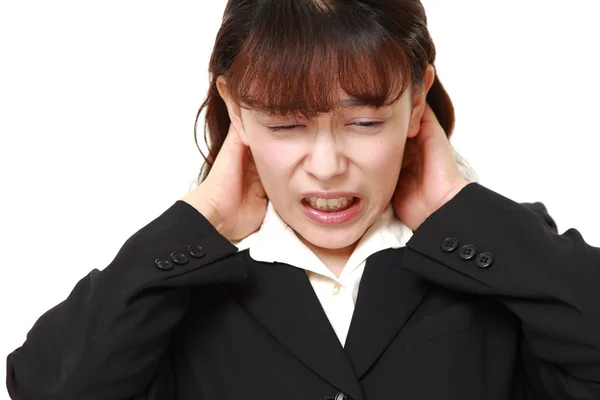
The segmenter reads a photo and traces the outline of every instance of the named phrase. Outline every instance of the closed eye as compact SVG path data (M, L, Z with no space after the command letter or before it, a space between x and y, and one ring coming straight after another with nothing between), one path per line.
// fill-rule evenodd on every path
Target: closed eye
M375 127L379 126L383 124L383 121L361 121L354 124L360 127L370 128L371 127Z
M349 125L354 125L363 128L367 129L368 128L372 128L381 126L385 122L381 121L360 121ZM294 129L298 127L304 126L305 125L290 124L292 125L271 126L267 127L273 132L282 131L289 131Z
M291 130L302 125L284 125L280 126L271 126L267 127L273 132L275 132L283 130Z

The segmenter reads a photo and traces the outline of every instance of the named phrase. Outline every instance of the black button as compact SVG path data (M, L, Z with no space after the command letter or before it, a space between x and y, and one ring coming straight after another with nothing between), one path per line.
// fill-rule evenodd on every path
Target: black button
M188 248L189 253L194 257L199 258L203 257L205 255L205 251L204 250L201 246L197 245L189 245Z
M460 257L464 260L469 260L475 257L477 250L475 246L469 244L461 247L460 252Z
M170 262L166 260L156 259L155 262L156 267L162 270L167 271L172 269L173 267L173 266Z
M350 400L350 398L345 394L341 392L340 392L336 394L335 399L336 400Z
M450 253L457 249L459 242L456 238L446 238L443 243L441 247L442 251Z
M175 252L170 255L173 262L176 264L182 265L188 263L188 258L182 253L177 253Z
M476 265L480 268L484 269L490 267L493 263L493 256L491 253L486 252L479 254L479 255L476 261Z

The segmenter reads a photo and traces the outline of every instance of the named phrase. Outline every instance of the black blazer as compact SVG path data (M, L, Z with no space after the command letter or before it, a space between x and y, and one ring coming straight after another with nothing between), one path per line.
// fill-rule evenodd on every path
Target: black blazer
M8 356L7 383L12 399L135 400L230 400L421 399L427 400L600 399L600 249L587 245L577 230L571 229L560 235L542 203L517 203L473 182L419 226L405 248L383 250L368 258L345 348L341 346L303 270L278 263L253 262L246 251L240 252L214 229L200 213L181 200L129 238L104 271L94 270L78 283L69 297L38 319L23 345Z

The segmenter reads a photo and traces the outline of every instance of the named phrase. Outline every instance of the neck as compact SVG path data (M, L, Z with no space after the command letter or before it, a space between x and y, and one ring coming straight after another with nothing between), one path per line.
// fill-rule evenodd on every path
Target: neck
M356 247L358 242L356 242L349 246L338 249L328 249L319 247L309 242L299 235L298 235L300 239L307 247L313 251L315 255L319 258L336 277L340 276L349 258Z

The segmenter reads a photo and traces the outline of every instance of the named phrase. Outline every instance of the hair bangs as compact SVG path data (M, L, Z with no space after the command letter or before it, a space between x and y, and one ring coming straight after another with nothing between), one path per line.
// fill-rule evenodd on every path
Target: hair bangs
M314 0L281 0L277 2L267 2L265 7L259 10L254 19L252 32L243 45L226 75L231 95L238 104L270 115L298 115L308 118L342 107L343 97L347 96L358 104L377 108L388 106L399 100L410 84L412 71L406 52L384 29L370 18L360 15L361 9L345 10L330 4L324 8L322 3L316 4Z

